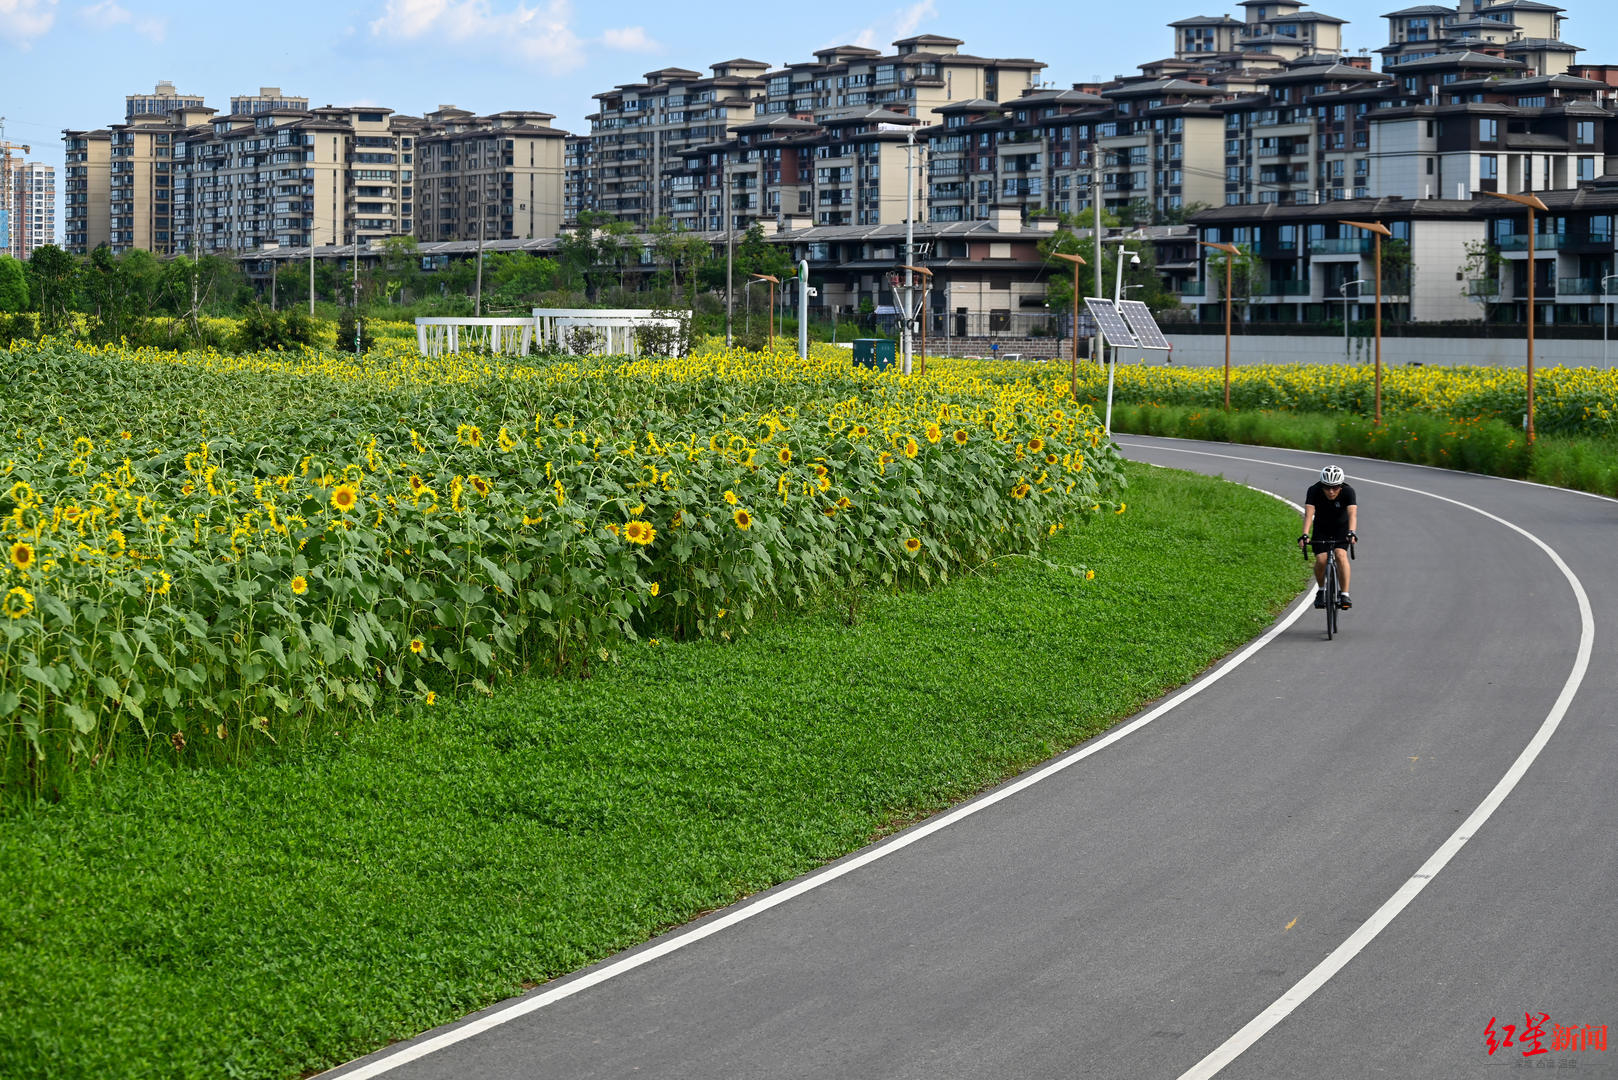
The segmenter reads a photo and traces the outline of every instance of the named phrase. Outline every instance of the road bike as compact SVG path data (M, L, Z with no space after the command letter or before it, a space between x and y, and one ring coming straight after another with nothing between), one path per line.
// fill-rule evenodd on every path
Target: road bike
M1302 546L1306 562L1316 556L1318 548L1324 547L1328 554L1322 587L1325 603L1327 641L1332 640L1338 629L1339 596L1340 592L1337 561L1334 554L1337 548L1346 548L1352 561L1355 557L1355 543L1344 539L1310 541Z

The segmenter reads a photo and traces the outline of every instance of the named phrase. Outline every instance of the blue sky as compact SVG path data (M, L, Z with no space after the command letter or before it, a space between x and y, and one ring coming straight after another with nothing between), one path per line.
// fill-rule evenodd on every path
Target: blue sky
M774 65L810 59L814 49L851 42L885 49L894 38L928 32L965 39L965 51L985 56L1030 57L1046 62L1044 80L1059 86L1126 73L1173 50L1167 22L1195 14L1241 13L1231 0L1137 0L1121 8L1093 2L1002 6L961 0L861 3L838 0L776 5L728 0L664 5L637 0L597 5L577 0L287 0L271 5L160 3L148 0L0 0L0 110L7 140L34 146L31 158L62 166L61 129L102 127L122 119L124 94L149 91L161 78L223 110L230 96L273 85L318 104L379 104L414 116L446 103L481 112L530 108L556 114L555 126L585 132L593 95L667 65L704 71L715 61L744 56ZM1618 5L1609 0L1568 0L1564 38L1585 48L1581 62L1618 62ZM1386 13L1417 0L1320 0L1308 9L1346 19L1349 51L1386 44Z

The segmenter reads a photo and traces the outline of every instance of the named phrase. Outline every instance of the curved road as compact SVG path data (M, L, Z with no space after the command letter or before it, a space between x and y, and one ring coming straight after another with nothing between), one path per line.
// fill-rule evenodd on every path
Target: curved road
M1227 1078L1488 1077L1512 1067L1559 1066L1580 1077L1618 1077L1618 1051L1560 1044L1560 1029L1618 1027L1615 818L1618 801L1618 562L1618 501L1394 463L1343 461L1361 500L1362 548L1340 637L1329 645L1307 599L1270 633L1162 707L973 802L820 871L472 1018L326 1074L359 1078L812 1077ZM1120 436L1128 457L1226 477L1298 501L1321 458L1291 451ZM1541 1055L1519 1041L1525 1013L1542 1022Z

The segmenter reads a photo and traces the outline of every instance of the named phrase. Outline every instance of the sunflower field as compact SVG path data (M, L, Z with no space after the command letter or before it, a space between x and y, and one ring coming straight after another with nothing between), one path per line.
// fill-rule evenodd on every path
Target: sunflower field
M828 592L936 581L1009 552L1035 552L1044 537L1093 513L1121 512L1118 457L1088 405L1075 408L1055 368L1013 376L939 362L918 378L851 369L847 351L817 345L810 358L709 347L683 359L548 361L421 357L410 340L385 338L361 359L321 349L241 355L104 347L48 341L14 347L0 373L7 409L0 447L0 700L6 788L45 791L125 748L228 759L251 746L362 718L381 697L431 706L442 693L482 689L526 667L583 675L636 642L730 637L756 618Z
M1423 414L1458 419L1485 419L1519 425L1526 407L1526 374L1520 367L1384 367L1382 383L1383 412ZM1248 365L1231 369L1231 405L1233 409L1370 415L1374 412L1375 376L1371 365ZM1555 368L1536 371L1536 429L1544 435L1618 436L1618 369ZM1222 408L1224 397L1223 367L1195 368L1125 364L1116 369L1115 401L1128 403L1203 408ZM1105 400L1105 372L1087 365L1088 383L1080 388L1086 400Z

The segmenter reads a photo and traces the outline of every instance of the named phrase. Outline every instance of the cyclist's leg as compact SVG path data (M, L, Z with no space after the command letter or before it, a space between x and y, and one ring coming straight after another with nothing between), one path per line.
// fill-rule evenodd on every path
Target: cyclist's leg
M1326 550L1317 548L1315 555L1314 574L1318 589L1324 587L1327 554Z
M1350 588L1350 563L1349 554L1346 548L1337 548L1335 552L1338 567L1339 589L1344 592L1348 592Z

